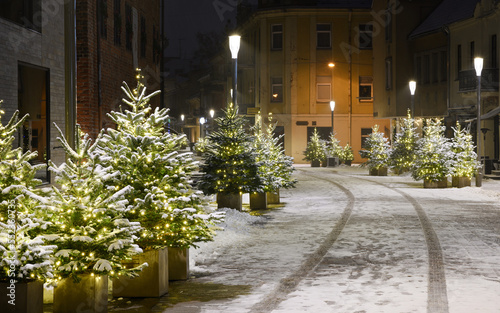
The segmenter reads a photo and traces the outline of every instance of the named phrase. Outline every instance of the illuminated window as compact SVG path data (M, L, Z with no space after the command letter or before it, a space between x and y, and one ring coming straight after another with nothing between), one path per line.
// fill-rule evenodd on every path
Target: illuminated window
M331 84L331 77L329 76L318 76L316 79L317 84L316 97L317 102L330 102L332 99L331 91L332 87Z

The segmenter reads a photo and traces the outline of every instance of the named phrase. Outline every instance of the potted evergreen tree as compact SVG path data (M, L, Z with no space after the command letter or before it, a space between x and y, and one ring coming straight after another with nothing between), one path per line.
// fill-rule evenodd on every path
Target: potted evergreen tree
M477 153L474 151L475 147L472 141L472 136L468 128L462 128L458 121L454 129L454 136L451 143L451 149L453 153L451 174L452 176L452 187L463 187L470 186L472 176L476 173L480 166L479 162L477 160Z
M311 162L311 167L319 167L322 161L326 159L326 147L324 141L320 139L319 134L316 128L314 128L314 131L310 139L304 152L305 157L304 160Z
M259 175L259 163L256 159L256 152L252 142L254 137L248 135L245 131L246 120L238 114L238 107L230 104L224 112L224 116L215 119L217 126L217 130L212 132L207 136L208 140L207 149L204 155L205 161L199 168L203 175L199 183L200 188L206 195L217 194L217 203L219 208L225 207L240 210L242 209L241 195L244 193L262 192L262 181Z
M14 134L26 119L27 115L20 119L17 110L5 126L0 123L0 257L0 286L2 291L0 295L0 312L43 312L43 282L53 278L53 265L52 256L55 246L48 244L43 232L50 223L43 218L42 209L47 202L44 190L35 187L41 184L40 180L35 178L36 172L46 166L42 164L33 166L30 161L36 158L36 152L23 152L21 148L12 149ZM0 120L5 113L0 108Z
M412 177L416 180L424 179L424 188L447 188L447 179L451 174L451 168L452 158L451 145L448 139L444 136L445 126L443 126L440 119L426 119L426 125L423 129L424 134L422 138L418 140L416 153L418 156L415 161L412 171Z
M135 264L154 262L156 266L151 265L140 273L139 277L131 279L124 278L114 282L113 291L115 296L157 297L168 292L168 279L188 278L188 262L184 262L184 269L179 277L172 268L173 262L163 262L172 256L182 254L178 259L187 261L188 249L198 242L214 240L213 225L223 218L223 212L211 212L207 200L200 191L193 187L192 173L199 168L191 152L179 153L186 140L185 135L179 135L169 132L165 125L168 119L168 109L152 108L149 102L158 92L146 95L146 88L142 82L143 77L138 69L136 89L131 90L125 82L122 87L125 97L123 101L128 108L122 111L112 111L108 115L116 124L116 129L110 128L98 138L96 152L100 155L103 166L111 168L116 175L111 175L105 184L119 188L131 187L131 191L125 195L130 209L125 213L125 217L132 222L139 222L142 228L140 235L135 241L144 252L134 259Z
M327 166L330 167L334 167L339 164L340 161L343 153L343 149L340 144L340 141L335 137L335 133L331 133L333 134L330 134L329 140L326 144Z
M410 171L414 164L416 157L415 150L416 152L418 138L418 134L414 125L414 120L411 116L409 110L407 117L402 119L400 125L400 130L396 133L390 157L390 165L397 174L401 174Z
M342 149L341 154L341 159L342 163L348 166L351 166L352 161L354 160L354 156L352 148L349 144L348 142Z
M372 126L372 132L365 142L365 149L359 151L361 157L369 159L365 163L369 170L370 175L375 176L387 176L387 168L389 163L390 147L388 140L389 139L385 137L383 132L379 132L379 125Z
M50 239L57 247L55 254L55 266L56 286L54 290L54 312L75 312L79 310L89 310L93 312L107 312L108 276L115 277L123 275L135 276L148 264L142 264L129 269L124 264L142 251L134 241L139 235L141 228L139 223L130 221L124 216L131 210L124 196L132 191L131 187L110 186L106 184L108 177L118 174L109 167L102 167L99 154L95 153L96 144L91 144L90 139L77 128L75 148L72 148L63 135L60 129L56 126L60 134L59 140L67 155L67 161L58 166L50 162L50 169L55 175L55 181L60 187L53 186L50 201L46 214L53 223L47 230Z

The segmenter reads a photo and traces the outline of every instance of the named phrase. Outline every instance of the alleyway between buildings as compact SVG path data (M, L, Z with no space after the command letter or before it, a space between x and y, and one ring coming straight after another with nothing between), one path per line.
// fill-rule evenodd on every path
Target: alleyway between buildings
M295 189L281 191L282 203L262 212L249 213L228 210L226 223L213 242L201 244L199 249L190 249L192 278L186 282L175 282L170 285L170 294L159 299L112 299L109 304L109 312L224 313L306 312L323 313L333 312L400 313L404 312L443 313L500 312L500 181L486 180L481 188L422 189L422 182L415 182L408 176L369 177L366 169L356 167L318 168L298 166L295 176L300 181Z

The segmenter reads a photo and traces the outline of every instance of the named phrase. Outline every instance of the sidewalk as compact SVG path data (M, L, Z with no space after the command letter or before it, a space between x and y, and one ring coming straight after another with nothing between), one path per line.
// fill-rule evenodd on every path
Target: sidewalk
M297 166L296 177L300 180L296 189L281 191L283 203L263 212L248 213L229 210L224 230L217 235L214 242L200 244L200 249L190 249L192 278L185 282L172 282L168 295L158 299L112 299L108 312L205 312L209 313L230 312L315 312L381 312L385 313L418 312L487 313L500 312L500 269L498 265L500 257L500 181L484 179L482 188L475 187L438 189L423 189L420 182L415 182L408 176L371 177L367 175L367 170L358 167L316 168Z

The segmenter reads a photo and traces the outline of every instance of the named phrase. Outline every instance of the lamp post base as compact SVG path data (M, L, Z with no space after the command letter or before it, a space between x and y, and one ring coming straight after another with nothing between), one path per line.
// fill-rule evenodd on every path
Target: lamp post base
M482 175L483 177L482 173L477 173L475 179L476 177L476 181L475 186L477 187L481 187L482 185Z

